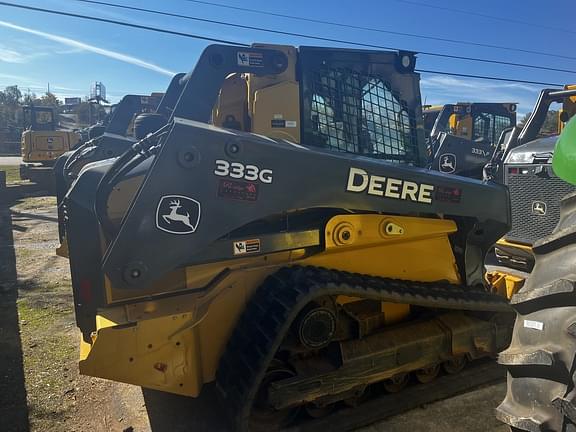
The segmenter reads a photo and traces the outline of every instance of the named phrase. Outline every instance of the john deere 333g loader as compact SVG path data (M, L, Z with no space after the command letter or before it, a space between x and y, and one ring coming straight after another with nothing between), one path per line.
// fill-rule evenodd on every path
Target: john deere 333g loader
M80 369L82 373L193 397L202 397L207 386L216 389L233 430L273 430L325 412L340 403L357 404L376 384L390 392L399 392L410 379L428 383L440 373L459 373L467 361L495 354L509 343L508 303L504 293L494 292L483 284L483 258L488 248L511 228L507 189L503 186L425 170L426 159L418 76L414 71L415 57L412 53L256 45L250 48L214 45L203 51L194 70L180 79L181 93L167 124L130 147L121 157L85 165L63 200L77 321L82 333Z

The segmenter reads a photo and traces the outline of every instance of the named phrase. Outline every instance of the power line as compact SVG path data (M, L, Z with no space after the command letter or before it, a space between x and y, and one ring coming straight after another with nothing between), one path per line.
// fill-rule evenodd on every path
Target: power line
M5 2L0 2L0 6L4 6L50 14L70 17L106 23L127 27L167 34L213 42L247 47L250 45L232 41L209 37L188 33L176 31L155 27L136 24L115 20L66 12L23 5Z
M0 6L12 7L39 12L76 18L105 23L144 30L168 34L176 36L184 37L203 40L233 45L247 47L250 46L243 43L218 39L187 33L180 32L149 26L139 25L116 20L102 18L72 13L15 4L0 1ZM503 78L478 75L471 75L461 74L439 71L435 71L419 70L419 72L436 74L468 77L472 78L513 82L542 85L549 86L549 85L558 86L562 86L562 84L555 84L542 82L522 80L514 80Z
M448 7L435 4L431 4L412 0L393 0L397 2L429 8L464 14L474 16L511 23L524 25L560 32L576 34L576 31L571 30L564 28L560 28L511 18L507 18L499 16L486 14L478 12Z
M250 30L283 35L350 45L372 48L388 50L400 51L400 48L358 42L301 33L285 31L233 23L217 20L208 19L156 10L116 4L102 1L92 0L72 0L78 2L96 4L120 9L150 13L153 14L180 18L194 21ZM509 66L576 74L576 71L572 70L527 64L495 60L438 53L423 51L418 51L419 55L424 55L461 60ZM0 2L1 5L5 2Z
M563 84L555 83L551 83L535 81L531 81L514 79L510 79L498 77L493 77L489 76L468 74L447 72L430 70L416 69L416 72L423 73L428 73L432 74L452 76L481 79L488 80L501 81L519 83L540 85L547 86L559 87L563 87Z
M362 26L304 17L254 9L243 7L201 0L182 0L188 2L250 13L276 17L318 24L322 24L352 29L409 37L465 45L512 51L551 57L576 60L576 57L526 49L469 41L465 41L454 39L411 33L387 30L371 27ZM417 2L408 2L412 4ZM91 3L89 0L85 2Z

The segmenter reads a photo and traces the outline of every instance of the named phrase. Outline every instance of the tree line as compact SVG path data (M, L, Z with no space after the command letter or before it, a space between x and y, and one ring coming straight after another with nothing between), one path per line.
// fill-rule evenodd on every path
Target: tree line
M18 86L14 85L6 87L3 91L0 91L0 129L8 130L17 129L21 129L23 125L22 107L26 105L36 105L57 107L62 104L54 94L47 92L43 95L39 97L34 93L30 93L22 94Z
M24 93L15 85L11 85L0 91L0 130L5 135L14 136L18 141L24 126L22 108L27 105L44 106L49 106L55 109L56 114L61 114L65 108L61 100L51 92L47 92L40 96L30 92ZM103 107L90 103L86 97L84 100L70 111L71 114L75 114L77 127L82 127L87 126L102 118L105 114Z
M547 113L546 118L539 132L539 136L547 136L554 135L558 134L558 127L559 111L551 109ZM531 112L523 116L518 122L518 126L523 126L527 121L532 113Z

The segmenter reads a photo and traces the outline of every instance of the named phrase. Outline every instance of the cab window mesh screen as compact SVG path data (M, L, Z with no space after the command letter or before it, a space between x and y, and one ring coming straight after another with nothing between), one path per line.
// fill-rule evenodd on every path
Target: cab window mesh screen
M474 140L479 139L483 139L494 144L496 144L503 130L508 127L512 126L512 118L491 113L480 113L474 118L473 137Z
M491 127L491 114L479 114L474 120L474 128L473 139L480 139L491 140L491 133L490 135Z
M313 76L310 84L311 106L308 112L310 117L305 121L311 123L311 133L306 136L306 144L322 146L333 150L365 155L402 163L415 164L418 159L418 146L415 131L415 120L413 112L409 112L404 103L391 91L390 86L379 78L363 75L347 69L318 70Z
M512 126L512 119L508 117L499 115L495 115L494 124L495 124L494 139L493 143L497 143L504 129L508 128Z

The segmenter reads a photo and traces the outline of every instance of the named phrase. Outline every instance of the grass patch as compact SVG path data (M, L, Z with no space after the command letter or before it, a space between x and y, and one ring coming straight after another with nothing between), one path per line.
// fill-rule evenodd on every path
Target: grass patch
M71 311L64 311L49 305L38 306L26 299L20 299L18 303L18 308L27 394L28 402L31 415L31 422L32 430L64 430L59 423L65 420L66 413L70 409L72 401L67 395L74 389L77 373L74 369L78 357L77 350L77 340L67 323L72 315Z
M47 328L57 320L59 316L64 315L62 311L48 306L36 307L32 305L26 300L20 300L18 303L18 308L19 318L22 323L33 328L42 327Z
M6 173L6 180L7 184L10 183L15 183L21 181L19 170L19 166L15 165L10 165L6 166L4 165L0 165L0 171L5 171Z
M33 255L33 251L29 249L20 247L22 248L16 248L15 252L16 254L17 260L27 259L31 257Z

